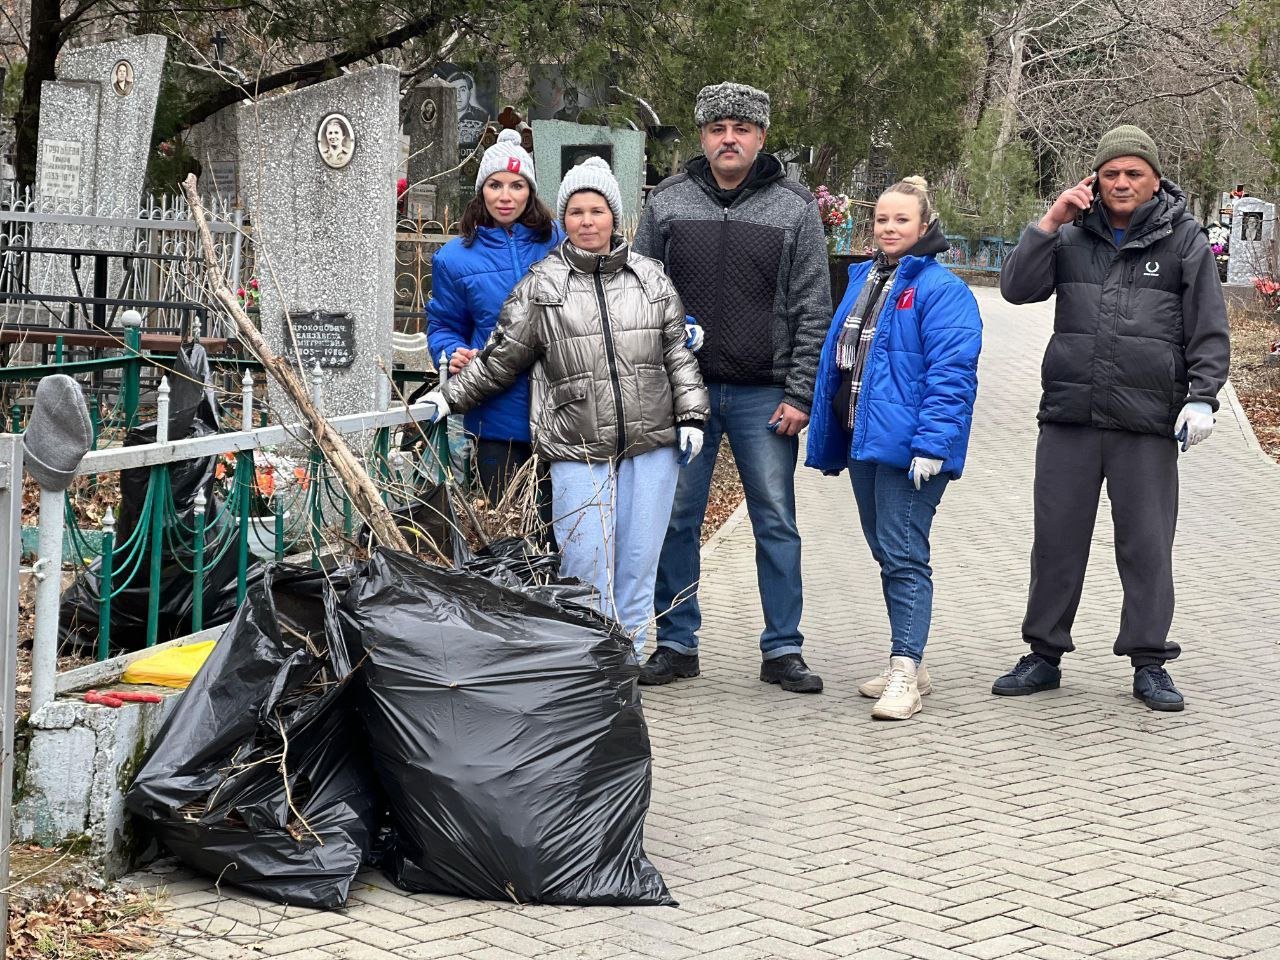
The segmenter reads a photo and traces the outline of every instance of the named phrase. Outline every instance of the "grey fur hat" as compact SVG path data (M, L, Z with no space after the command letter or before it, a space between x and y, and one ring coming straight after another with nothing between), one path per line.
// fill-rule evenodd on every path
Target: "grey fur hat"
M609 165L600 157L590 157L566 171L559 189L557 200L557 218L563 223L566 209L572 194L583 191L593 191L604 197L613 215L615 233L621 232L623 220L622 201L620 187Z
M767 92L747 85L731 82L724 82L719 84L704 86L698 93L694 113L695 123L700 127L718 120L730 118L757 124L766 130L769 126L770 112L770 98Z
M42 377L36 388L33 411L23 436L25 468L44 489L60 493L68 488L82 459L93 443L93 431L84 397L78 382L63 373Z

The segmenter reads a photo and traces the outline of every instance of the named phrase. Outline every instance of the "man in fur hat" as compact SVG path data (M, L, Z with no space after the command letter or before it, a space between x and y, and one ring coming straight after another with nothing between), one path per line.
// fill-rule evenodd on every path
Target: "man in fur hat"
M768 133L770 102L768 93L739 83L721 83L701 89L694 112L704 154L652 191L634 241L634 250L663 261L687 311L705 331L698 360L712 399L712 413L706 425L706 453L681 472L675 503L659 566L656 593L658 647L641 671L640 684L658 685L699 674L698 639L701 617L698 596L700 534L720 438L728 436L743 482L756 543L757 576L765 623L760 679L792 692L819 693L823 681L804 664L799 626L802 606L801 551L795 513L794 479L800 430L807 424L818 358L832 313L826 244L816 202L802 185L786 178L781 162L762 151Z

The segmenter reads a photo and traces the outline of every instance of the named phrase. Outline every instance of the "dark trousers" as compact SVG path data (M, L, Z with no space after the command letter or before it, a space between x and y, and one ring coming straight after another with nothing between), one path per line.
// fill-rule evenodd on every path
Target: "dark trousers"
M1034 490L1034 538L1028 606L1022 628L1024 640L1038 653L1056 656L1074 650L1071 631L1080 600L1103 480L1112 505L1116 559L1123 590L1123 608L1114 654L1130 657L1134 667L1164 663L1181 653L1177 645L1166 642L1174 610L1172 555L1178 504L1177 442L1171 437L1043 422L1037 445Z
M475 457L480 487L491 506L499 503L516 472L533 456L531 444L518 441L492 440L475 438ZM539 517L547 541L553 543L551 486L548 465L543 463L538 466L538 501Z

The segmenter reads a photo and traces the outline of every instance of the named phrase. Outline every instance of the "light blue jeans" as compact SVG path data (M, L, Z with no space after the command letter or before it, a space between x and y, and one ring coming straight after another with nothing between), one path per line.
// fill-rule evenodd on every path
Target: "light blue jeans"
M700 534L708 501L712 474L721 440L728 438L744 488L745 497L756 544L755 555L758 586L765 626L759 642L764 661L802 652L803 638L799 628L802 610L801 543L796 520L794 477L799 447L798 437L780 436L768 429L769 420L783 399L783 387L708 383L711 405L702 454L680 473L676 499L660 560L655 599L658 611L658 645L689 655L697 655L702 618L697 592L700 575Z
M937 508L950 479L948 474L937 475L923 483L917 492L905 469L867 461L850 460L849 471L864 536L881 571L882 588L891 628L891 656L910 658L918 663L922 660L931 623L933 592L930 561L930 532Z
M564 461L550 463L555 535L562 554L561 574L592 584L597 591L597 608L620 623L631 637L637 657L641 656L653 616L655 573L671 511L679 470L676 448L665 447L619 461L582 462Z

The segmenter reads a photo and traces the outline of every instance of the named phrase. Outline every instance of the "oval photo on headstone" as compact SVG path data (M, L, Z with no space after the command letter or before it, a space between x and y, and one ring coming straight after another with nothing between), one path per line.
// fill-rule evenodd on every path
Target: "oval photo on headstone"
M134 68L129 60L121 59L114 64L111 77L113 90L119 97L127 97L132 93L135 82Z
M424 124L430 125L435 121L437 114L437 108L435 102L429 98L425 98L422 103L421 108L421 118Z
M356 141L351 124L347 117L340 113L331 113L324 117L317 130L317 148L322 161L331 169L341 169L348 165L352 158L356 147Z

